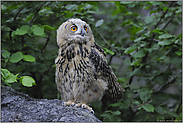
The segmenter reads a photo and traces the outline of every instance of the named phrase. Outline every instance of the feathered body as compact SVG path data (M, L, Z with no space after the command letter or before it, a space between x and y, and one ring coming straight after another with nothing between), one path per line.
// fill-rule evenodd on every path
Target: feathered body
M105 93L109 95L115 99L121 99L123 94L122 93L123 89L117 81L116 77L112 70L107 63L104 50L94 41L94 37L90 28L87 23L79 19L70 19L61 25L57 31L57 43L60 48L58 52L58 56L55 61L56 67L56 82L58 91L60 92L65 105L74 105L78 107L81 106L88 109L88 110L93 111L87 104L101 99Z

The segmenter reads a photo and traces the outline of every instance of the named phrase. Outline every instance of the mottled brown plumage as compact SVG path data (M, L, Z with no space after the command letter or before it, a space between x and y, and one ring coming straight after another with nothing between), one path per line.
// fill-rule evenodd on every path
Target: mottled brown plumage
M121 85L117 81L116 77L112 70L107 63L104 50L94 41L94 37L91 30L90 26L85 22L79 19L70 19L62 24L57 31L57 43L59 47L58 56L55 61L56 67L56 82L58 91L61 93L62 100L64 101L64 105L70 105L78 107L86 108L93 113L92 107L91 109L87 104L101 99L104 94L110 95L113 99L117 100L122 98L123 92L122 94L123 89Z

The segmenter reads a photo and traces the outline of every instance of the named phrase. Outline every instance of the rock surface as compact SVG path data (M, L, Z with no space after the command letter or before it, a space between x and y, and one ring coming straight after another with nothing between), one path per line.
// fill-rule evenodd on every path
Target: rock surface
M70 107L64 107L61 105L63 101L56 99L51 100L45 99L34 99L25 94L18 92L7 86L1 86L1 122L102 122L98 119L86 109Z

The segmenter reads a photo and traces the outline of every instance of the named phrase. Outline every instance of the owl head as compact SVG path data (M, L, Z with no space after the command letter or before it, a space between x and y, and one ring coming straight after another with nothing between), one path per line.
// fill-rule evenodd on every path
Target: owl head
M83 43L87 44L88 42L93 41L94 43L94 39L91 28L90 27L86 22L81 20L82 19L76 19L72 18L70 19L65 22L58 28L57 33L57 43L60 47L62 44L69 43L79 43L83 44Z

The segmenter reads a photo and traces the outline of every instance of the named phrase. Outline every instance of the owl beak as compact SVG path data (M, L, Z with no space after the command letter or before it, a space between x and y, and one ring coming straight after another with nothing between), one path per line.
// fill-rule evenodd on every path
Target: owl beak
M83 29L82 28L80 35L83 36L85 35L83 34L85 34Z

